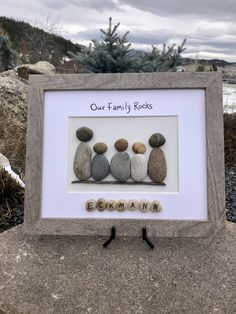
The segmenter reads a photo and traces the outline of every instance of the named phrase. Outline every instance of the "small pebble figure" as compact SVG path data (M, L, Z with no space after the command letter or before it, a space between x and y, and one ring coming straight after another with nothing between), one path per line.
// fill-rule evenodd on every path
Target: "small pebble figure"
M92 177L93 177L95 181L100 181L107 177L109 173L110 168L109 163L105 155L104 154L107 150L107 146L105 143L99 142L94 145L93 149L96 154L93 158L92 163Z
M132 148L135 154L131 159L131 176L133 180L138 182L143 181L147 174L147 161L144 155L146 148L145 144L138 142L137 142L133 144Z
M130 177L131 169L131 164L129 154L125 151L128 147L128 141L125 139L121 138L115 142L114 146L118 152L112 157L110 167L110 171L113 177L118 181L124 182L125 181Z
M150 178L151 178L153 182L159 183L163 182L166 176L167 172L167 167L165 155L163 151L160 147L161 146L165 144L165 138L162 134L158 133L156 133L151 136L149 140L149 144L153 147L150 154L148 162L148 174Z
M76 151L74 159L73 166L74 172L76 176L80 181L84 181L88 180L91 176L91 163L92 151L87 142L91 140L93 136L93 132L90 128L86 127L80 127L76 132L76 134L77 138L83 143L80 143Z

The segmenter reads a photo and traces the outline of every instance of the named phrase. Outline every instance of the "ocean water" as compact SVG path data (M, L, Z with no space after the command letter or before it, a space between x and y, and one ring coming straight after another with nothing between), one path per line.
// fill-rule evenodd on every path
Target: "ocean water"
M236 112L236 84L223 84L223 100L224 112L233 113L231 112Z

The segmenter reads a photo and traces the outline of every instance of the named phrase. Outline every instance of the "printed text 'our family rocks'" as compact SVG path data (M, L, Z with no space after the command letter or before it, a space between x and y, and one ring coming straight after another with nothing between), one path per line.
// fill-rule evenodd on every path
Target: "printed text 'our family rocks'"
M152 104L148 102L143 103L141 102L135 101L131 104L127 103L129 102L124 102L123 104L119 105L112 103L114 102L109 102L105 105L99 105L95 103L93 103L90 105L90 109L93 111L100 111L119 112L123 112L127 114L132 113L130 112L134 111L152 110L153 106Z

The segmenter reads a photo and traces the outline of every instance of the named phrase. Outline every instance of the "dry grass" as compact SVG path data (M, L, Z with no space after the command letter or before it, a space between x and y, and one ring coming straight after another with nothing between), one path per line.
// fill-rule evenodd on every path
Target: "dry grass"
M1 232L13 226L23 222L24 200L24 190L10 175L7 171L1 168L0 171L0 232Z
M229 114L225 113L224 116L224 136L225 154L225 163L226 167L229 167L236 166L236 112L232 114Z

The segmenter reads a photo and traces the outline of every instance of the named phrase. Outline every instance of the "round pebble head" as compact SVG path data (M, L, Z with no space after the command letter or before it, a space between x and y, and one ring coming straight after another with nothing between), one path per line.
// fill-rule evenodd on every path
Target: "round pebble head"
M160 133L155 133L153 134L152 134L149 140L149 143L151 147L159 147L165 144L165 140L166 141L164 136Z
M91 140L93 136L93 132L90 128L86 127L82 127L78 129L77 128L76 135L77 137L80 141L85 142L89 141Z
M96 143L93 147L94 152L98 154L102 154L106 152L107 150L107 146L106 144L102 142L97 142L99 143Z
M115 147L117 151L125 151L128 147L128 141L126 139L122 138L120 139L119 139L115 142L114 147Z
M133 151L137 154L141 154L145 153L146 149L146 148L145 144L140 142L135 142L137 143L134 143L132 147Z

